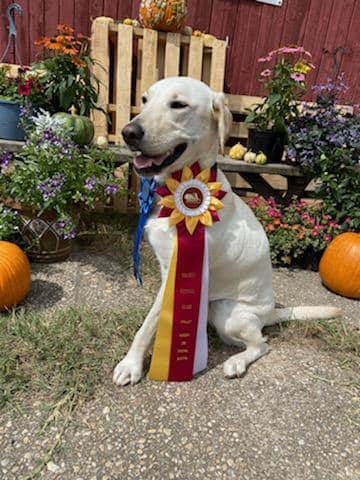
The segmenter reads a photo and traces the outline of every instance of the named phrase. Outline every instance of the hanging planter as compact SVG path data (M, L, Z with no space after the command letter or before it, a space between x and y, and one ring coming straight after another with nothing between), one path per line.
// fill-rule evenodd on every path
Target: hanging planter
M187 0L141 0L139 11L139 19L142 26L146 28L171 32L179 32L184 28L187 11Z

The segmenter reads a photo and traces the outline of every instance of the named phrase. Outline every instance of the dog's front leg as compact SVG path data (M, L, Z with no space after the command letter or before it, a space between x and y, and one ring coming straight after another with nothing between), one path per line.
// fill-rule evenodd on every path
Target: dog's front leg
M149 349L154 339L158 322L163 296L164 284L160 289L154 303L143 324L136 334L132 344L126 356L117 365L114 370L113 381L118 385L124 386L130 383L133 384L138 383L143 374L143 364L145 355Z

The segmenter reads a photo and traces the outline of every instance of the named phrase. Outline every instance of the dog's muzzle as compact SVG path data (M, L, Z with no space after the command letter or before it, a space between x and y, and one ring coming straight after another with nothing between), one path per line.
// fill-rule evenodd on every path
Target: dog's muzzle
M139 148L139 144L142 139L144 136L145 132L141 125L138 123L129 123L124 127L122 131L122 135L126 143L131 149L136 150Z

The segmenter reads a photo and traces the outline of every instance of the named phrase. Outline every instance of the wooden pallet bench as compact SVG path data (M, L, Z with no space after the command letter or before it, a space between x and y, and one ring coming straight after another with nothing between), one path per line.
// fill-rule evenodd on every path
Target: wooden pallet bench
M261 195L266 199L272 197L278 202L284 204L288 204L294 195L302 196L312 180L305 175L299 167L283 164L268 163L264 165L250 164L243 161L234 160L227 156L218 155L217 162L222 170L227 174L235 173L241 175L247 183L251 186L253 190ZM110 147L116 155L119 162L122 163L128 162L132 163L134 155L127 147L120 145L114 145ZM265 178L274 175L284 177L287 181L287 186L285 190L273 187ZM243 195L245 189L233 186L233 190L237 193ZM134 191L129 193L134 197L133 201L137 199Z
M228 156L218 155L217 160L220 167L225 173L230 174L234 173L239 174L253 187L253 191L259 193L265 198L273 197L278 203L287 204L290 202L293 195L302 196L311 181L302 171L299 167L283 164L267 164L263 165L251 164L242 161L230 159ZM117 164L121 165L127 163L132 164L134 153L129 150L126 146L112 144L110 147L116 157ZM24 144L24 142L0 140L0 148L4 150L15 152L20 151ZM273 175L287 178L287 188L283 190L274 187L264 179ZM112 204L108 206L103 205L99 207L101 211L111 209L123 211L127 210L126 206L122 198L114 199ZM136 205L136 192L130 190L129 195L132 195L132 203ZM233 187L233 189L236 193L243 194L243 188ZM360 172L360 164L354 167Z

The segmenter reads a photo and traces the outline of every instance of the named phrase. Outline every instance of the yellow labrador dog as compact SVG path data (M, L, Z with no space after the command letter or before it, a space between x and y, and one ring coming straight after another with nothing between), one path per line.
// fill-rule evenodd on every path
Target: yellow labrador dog
M275 309L272 282L272 271L267 237L262 227L250 209L232 190L224 174L218 169L218 178L227 194L223 199L224 208L220 212L221 221L214 224L208 231L210 272L209 291L209 321L215 328L223 341L236 346L245 345L246 349L226 360L224 364L224 375L229 378L238 377L244 373L248 365L267 353L269 349L266 339L262 334L263 327L291 319L325 319L338 316L342 313L334 307L303 307ZM131 149L139 152L133 163L139 175L154 176L160 183L172 173L198 161L203 170L216 162L219 146L223 148L231 122L231 113L227 107L224 94L214 92L205 83L185 77L174 77L158 81L144 94L142 112L123 129L123 137ZM167 272L172 252L175 227L168 227L168 218L158 218L155 212L147 224L147 236L159 260L162 276L162 286L151 309L125 357L115 368L113 379L117 385L135 384L142 378L144 357L151 347L155 336Z

